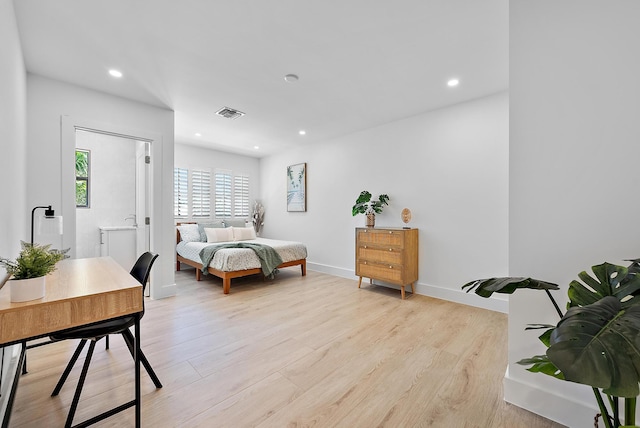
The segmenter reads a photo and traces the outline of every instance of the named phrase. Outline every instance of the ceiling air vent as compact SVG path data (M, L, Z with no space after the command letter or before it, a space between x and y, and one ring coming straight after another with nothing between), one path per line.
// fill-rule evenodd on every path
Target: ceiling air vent
M245 115L245 113L239 111L228 107L224 107L215 113L218 115L224 117L228 119L237 119L237 118Z

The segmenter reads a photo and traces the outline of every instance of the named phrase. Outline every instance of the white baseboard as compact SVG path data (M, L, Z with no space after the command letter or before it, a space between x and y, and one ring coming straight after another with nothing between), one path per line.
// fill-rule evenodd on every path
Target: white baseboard
M454 302L485 309L508 314L508 299L505 295L495 294L489 298L484 298L479 296L472 292L467 293L460 288L454 289L437 286L418 283L415 287L416 293L440 299Z
M312 262L307 262L307 269L339 277L356 280L358 279L353 270L331 266Z
M574 401L568 398L569 395L559 395L559 393L550 389L544 389L518 379L514 379L509 376L508 368L503 380L504 390L504 397L505 401L554 421L572 428L580 428L593 426L594 420L594 416L599 412L596 406L594 398L592 407L584 403Z
M167 284L159 287L150 287L151 289L150 293L151 293L150 297L155 300L173 296L177 295L177 289L175 283L171 284Z
M448 288L418 283L414 287L416 294L419 294L444 300L504 313L508 313L508 297L501 295L495 295L490 298L483 298L473 293L467 293L460 289L456 290ZM354 270L342 268L310 262L307 262L307 269L349 279L357 280ZM391 284L383 284L389 287L399 289L399 287Z

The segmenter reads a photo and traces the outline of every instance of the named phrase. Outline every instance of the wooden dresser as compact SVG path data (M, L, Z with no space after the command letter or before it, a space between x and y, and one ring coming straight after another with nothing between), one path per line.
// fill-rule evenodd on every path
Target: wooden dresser
M413 283L418 280L418 229L386 228L356 228L356 275L360 277L358 287L360 288L362 281L362 277L369 277L371 284L374 279L401 286L402 300L405 296L405 285L410 285L413 294Z

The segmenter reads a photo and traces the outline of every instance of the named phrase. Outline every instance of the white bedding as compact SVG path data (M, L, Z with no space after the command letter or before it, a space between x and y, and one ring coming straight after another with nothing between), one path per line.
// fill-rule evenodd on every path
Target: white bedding
M228 248L217 251L209 266L215 269L223 271L237 271L257 268L261 267L260 261L253 250L245 248ZM255 238L257 239L240 241L244 243L256 243L270 246L275 249L284 262L307 258L307 253L306 246L299 242L275 240L263 238ZM198 263L202 263L198 253L206 246L211 245L223 244L223 242L214 244L203 242L186 242L182 241L177 244L177 253L183 257Z

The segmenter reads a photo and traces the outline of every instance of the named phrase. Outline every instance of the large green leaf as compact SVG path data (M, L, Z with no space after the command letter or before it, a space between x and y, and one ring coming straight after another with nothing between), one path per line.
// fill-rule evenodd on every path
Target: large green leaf
M523 359L517 362L517 364L524 365L531 365L531 367L527 368L528 371L536 373L542 373L556 378L564 381L564 376L562 372L552 363L546 355L537 355L530 358Z
M640 305L624 308L616 296L607 296L588 306L570 308L551 335L549 348L546 353L549 359L564 375L564 379L602 389L604 393L620 397L634 397L639 395L640 365Z
M355 216L358 214L364 214L368 208L368 204L371 199L371 193L367 191L362 191L357 198L356 202L352 208L352 215Z
M462 286L462 289L467 288L466 292L474 290L476 294L482 297L490 297L494 292L497 293L512 294L516 289L523 288L543 290L557 290L559 289L558 285L551 283L531 278L515 277L502 277L496 278L483 279L472 281Z
M550 342L549 344L551 332L557 327L555 325L545 324L528 324L525 330L531 330L546 329L544 333L538 337L544 345L549 348Z
M629 261L632 262L631 265L628 266L629 272L638 273L640 273L640 259L628 259L625 261Z
M584 271L578 275L582 282L575 280L570 283L568 293L570 301L567 307L586 306L594 303L606 296L614 296L623 302L623 306L626 307L634 305L637 299L633 296L640 290L640 277L635 272L635 268L630 269L625 267L604 262L605 263L591 267L595 278Z

